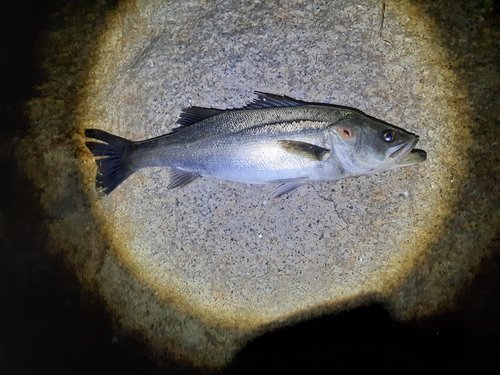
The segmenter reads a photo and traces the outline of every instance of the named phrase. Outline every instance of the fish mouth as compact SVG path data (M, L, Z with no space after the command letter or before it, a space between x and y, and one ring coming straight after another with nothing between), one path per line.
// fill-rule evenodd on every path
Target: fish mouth
M425 150L414 149L415 146L420 138L416 137L405 143L400 146L393 152L388 157L399 166L404 166L413 164L425 161L427 157Z

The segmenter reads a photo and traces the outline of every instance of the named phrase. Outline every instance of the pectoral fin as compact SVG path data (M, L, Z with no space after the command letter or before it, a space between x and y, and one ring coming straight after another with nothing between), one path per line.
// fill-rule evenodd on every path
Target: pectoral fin
M278 142L282 148L286 151L295 155L304 157L316 161L322 161L326 159L330 154L330 150L324 148L310 143L300 141L288 140L279 140Z

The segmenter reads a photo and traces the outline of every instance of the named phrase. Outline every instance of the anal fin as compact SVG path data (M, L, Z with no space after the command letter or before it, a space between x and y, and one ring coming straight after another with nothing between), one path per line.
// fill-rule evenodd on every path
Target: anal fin
M166 189L172 189L185 186L197 178L201 176L198 172L186 171L173 167L171 167L169 172L169 176L170 180L169 184Z

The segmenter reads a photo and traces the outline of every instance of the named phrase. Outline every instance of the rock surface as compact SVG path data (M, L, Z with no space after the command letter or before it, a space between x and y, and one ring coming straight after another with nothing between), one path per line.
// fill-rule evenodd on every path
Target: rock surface
M498 93L484 94L500 83L492 58L480 66L473 64L474 50L500 36L481 22L482 9L467 16L456 9L456 36L440 29L434 17L440 8L388 1L381 30L382 2L369 0L360 2L330 1L281 3L252 1L125 2L108 14L95 39L87 40L81 54L91 58L78 66L66 61L62 74L55 65L46 68L59 78L40 88L46 95L31 102L32 126L19 151L26 170L40 190L40 203L47 214L48 248L63 255L84 285L102 296L125 331L142 336L155 353L203 367L222 367L250 338L278 326L376 301L384 303L398 319L421 317L443 309L472 274L499 225ZM253 100L253 90L284 94L303 100L351 106L420 135L419 147L428 152L428 160L420 165L356 179L310 185L264 205L276 186L250 186L203 177L182 189L167 191L167 169L148 169L134 175L108 197L98 199L93 186L96 167L82 137L84 128L99 128L137 141L167 133L185 106L237 108ZM84 82L70 101L65 95L74 81ZM462 23L473 22L476 32L463 33ZM53 49L63 62L63 52ZM85 24L74 26L84 31Z

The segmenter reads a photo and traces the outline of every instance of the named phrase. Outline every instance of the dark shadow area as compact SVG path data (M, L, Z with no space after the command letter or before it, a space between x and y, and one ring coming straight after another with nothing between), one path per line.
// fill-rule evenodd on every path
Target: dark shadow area
M143 345L134 339L121 335L112 328L112 319L106 312L102 302L83 289L72 271L67 269L62 258L49 253L46 248L42 222L55 219L46 216L39 208L39 194L19 169L14 153L18 138L24 135L29 124L26 107L27 102L37 93L34 87L44 82L43 70L40 66L44 44L44 34L64 23L65 17L92 6L96 1L23 0L8 3L0 14L0 46L2 50L0 57L0 172L2 179L0 193L0 374L86 374L115 373L134 374L140 372L151 374L164 373L149 357ZM109 1L105 4L110 8L115 5L116 1Z
M113 327L112 319L101 302L82 288L74 274L65 267L63 259L48 253L44 246L44 235L40 225L47 217L38 208L39 197L17 167L13 154L15 136L25 130L27 120L23 112L24 104L32 95L39 76L37 45L40 31L46 30L76 9L83 9L89 1L48 1L24 0L15 2L9 12L2 12L0 45L5 53L0 54L1 82L1 122L0 173L3 182L0 197L0 374L87 374L116 373L125 374L196 373L196 371L167 370L158 367L140 341L117 333ZM402 373L475 372L499 367L496 357L500 349L500 233L490 246L491 259L484 259L474 278L457 298L452 310L432 318L404 323L394 321L381 305L364 307L348 312L316 319L260 336L245 348L222 374L303 374L381 371ZM482 7L493 4L484 21L491 28L500 27L500 2L475 1L463 6L464 12L473 7ZM490 50L468 50L477 56L470 66L480 66L482 58L498 58L498 51ZM453 29L455 21L436 10L435 18L445 31ZM466 82L476 75L471 67L462 78ZM473 100L484 101L491 93L477 93ZM479 188L485 183L479 167L476 173ZM477 154L478 163L488 155ZM451 7L457 2L442 1ZM478 120L478 134L482 134Z
M492 372L499 368L497 354L500 348L500 297L500 251L493 258L483 262L480 272L468 288L457 299L457 308L448 313L430 318L406 322L396 322L382 306L377 304L334 315L322 317L287 328L266 334L256 339L240 352L233 363L223 374L319 374L342 373L426 373L485 373L487 369Z
M428 373L436 369L446 369L459 368L456 359L460 359L467 347L468 337L467 333L461 326L448 322L444 322L423 327L416 324L395 323L381 305L372 305L336 315L323 317L299 324L294 327L263 335L254 341L243 350L227 373L250 374L278 374L353 373L389 372L406 373Z

